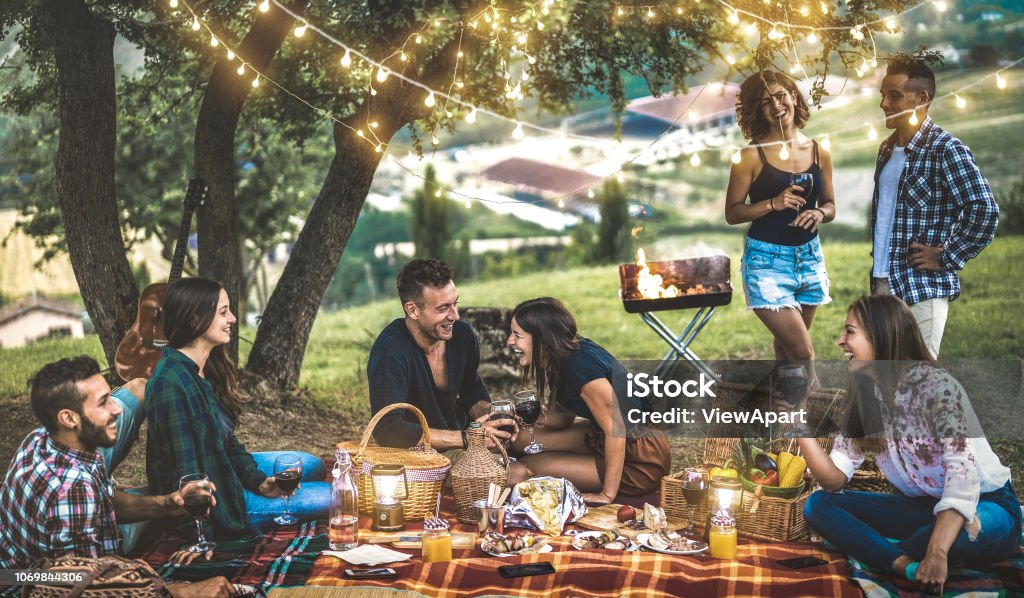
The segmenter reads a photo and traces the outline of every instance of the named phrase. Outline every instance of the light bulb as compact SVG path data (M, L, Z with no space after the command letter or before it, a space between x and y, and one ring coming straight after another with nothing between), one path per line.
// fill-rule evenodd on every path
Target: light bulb
M217 36L211 36L211 38L210 43L211 47L217 47L219 44L219 40L215 37Z
M529 74L525 71L524 70L521 74L521 80L523 81L527 81L529 78Z
M587 195L588 198L592 198L591 199L595 197L595 194L592 188L588 188Z
M877 68L878 66L878 62L876 58L873 58L870 62L870 66L873 68Z
M178 0L170 0L169 2L169 6L172 8L177 8L178 6Z
M197 17L194 17L194 18L193 22L191 26L193 31L197 31L201 28L200 23Z
M259 77L257 74L257 77L252 80L251 84L253 88L258 88L260 83Z
M616 11L617 16L622 16L624 13L624 11L622 7L621 6L617 8Z
M388 73L387 69L379 68L376 75L376 79L378 82L382 82L386 81L388 77Z
M696 115L692 109L688 109L687 112L687 117L690 121L694 121L696 119Z
M935 0L934 4L937 10L941 13L945 12L947 9L947 5L945 1L941 0Z
M565 204L563 199L560 198L558 201L558 206L560 209L564 209L565 208Z
M258 6L259 11L264 13L268 11L270 7L270 3L269 0L263 0Z
M361 130L357 130L357 136L364 138L365 136L364 132Z
M726 61L729 65L733 65L737 62L736 61L735 57L730 54L726 56Z
M435 146L439 145L440 142L439 137L435 134L433 134L431 138L431 144Z
M461 81L456 81L455 83L455 87L458 89L463 89L464 87L464 83Z
M420 35L416 35L415 38L415 43L418 44L422 44L423 40L422 36Z
M741 161L741 153L738 149L732 156L730 161L734 164L739 164Z
M382 143L378 143L375 147L375 151L376 153L380 153L383 151L383 147Z
M538 20L536 26L539 31L542 31L544 28L544 23Z
M294 34L297 38L301 38L305 35L307 28L307 24L303 24L301 25L295 29Z
M341 66L347 68L351 65L352 61L350 50L346 49L345 53L340 60Z
M876 130L873 125L869 125L868 134L868 139L872 141L873 141L877 140L878 136L878 134Z
M698 153L694 153L691 157L691 158L689 162L691 165L695 167L700 165L701 161Z
M372 96L376 96L377 94L377 90L371 87L370 88L370 95Z
M245 73L245 66L244 64L240 64L238 68L236 69L236 73L241 76Z
M966 100L957 94L955 94L955 101L956 107L960 109L964 109L965 108L967 104Z
M829 11L829 6L825 1L821 1L820 4L821 12L826 15Z
M729 14L728 21L729 23L735 25L740 23L738 12L734 10L730 15Z
M465 117L465 121L470 124L475 123L477 118L476 113L476 108L473 108Z
M452 112L449 110L445 110L445 115L447 118L451 118L453 116L453 112Z
M650 19L654 18L655 14L652 9L653 8L648 7L648 10L646 14L647 18Z
M471 209L472 207L472 199L468 197L464 205L466 209Z
M783 142L780 149L779 154L779 158L782 160L788 160L790 156L787 146L786 142Z
M226 57L228 61L231 61L235 59L235 54L231 49L227 50Z
M918 125L920 121L919 120L917 116L916 109L914 109L911 114L909 118L909 124L913 126L914 126Z
M400 53L400 59L403 63L404 62L408 60L408 56L407 55L404 51Z
M521 33L517 38L517 42L521 45L525 45L526 44L528 39L526 33Z
M536 59L534 56L530 55L527 58L528 62L530 65L534 65L536 63Z
M369 127L373 129L376 129L379 125L380 124L376 121L373 121L369 123Z
M522 123L518 123L512 133L512 137L517 140L522 139L524 135Z
M442 192L440 188L438 188L435 192L434 196L439 198L442 196Z
M808 36L807 35L806 41L811 44L817 44L819 40L816 33L812 31Z
M998 89L1004 89L1008 86L1006 80L1002 77L1000 73L996 73L996 85Z
M753 23L748 23L744 25L744 32L749 35L754 33L757 32L757 26Z
M897 26L895 19L891 17L890 17L886 19L885 23L885 27L890 30L894 30L898 27Z
M823 139L821 143L821 146L824 150L829 151L831 147L830 138L827 134Z
M799 12L801 16L806 17L808 16L810 11L808 7L805 5L799 8Z
M464 56L464 52L460 50L457 53L457 57L459 58L463 58Z
M431 91L425 99L424 104L428 107L432 107L436 104L436 99L434 94L435 93Z

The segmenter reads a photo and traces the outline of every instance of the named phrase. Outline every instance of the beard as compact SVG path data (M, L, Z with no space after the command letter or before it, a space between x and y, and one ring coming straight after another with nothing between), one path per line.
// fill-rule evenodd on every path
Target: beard
M82 428L79 434L79 440L85 447L100 448L98 447L107 448L114 446L117 438L111 439L108 434L107 426L117 420L116 416L103 425L97 425L85 416L82 416Z

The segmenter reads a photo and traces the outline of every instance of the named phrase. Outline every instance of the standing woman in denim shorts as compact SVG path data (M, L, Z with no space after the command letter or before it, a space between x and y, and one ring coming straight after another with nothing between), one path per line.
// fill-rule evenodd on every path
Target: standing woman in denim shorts
M812 363L814 352L809 332L817 306L830 303L829 282L817 233L820 224L835 219L835 209L831 157L828 151L798 131L809 119L808 105L792 79L781 72L763 71L747 78L740 87L737 117L742 133L751 143L741 151L739 163L732 167L727 193L725 211L726 221L731 225L749 222L741 270L747 304L772 333L776 360L780 362L806 362L810 367L809 379L816 384ZM810 192L791 183L791 176L801 173L811 174L813 182Z

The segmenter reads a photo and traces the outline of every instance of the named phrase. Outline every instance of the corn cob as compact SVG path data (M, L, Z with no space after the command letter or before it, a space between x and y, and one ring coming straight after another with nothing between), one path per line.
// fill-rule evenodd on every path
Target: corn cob
M779 482L779 487L792 487L798 485L807 466L805 459L798 455L793 455Z
M784 475L787 470L789 464L793 458L793 454L787 451L781 451L778 455L777 463L780 482L784 477Z

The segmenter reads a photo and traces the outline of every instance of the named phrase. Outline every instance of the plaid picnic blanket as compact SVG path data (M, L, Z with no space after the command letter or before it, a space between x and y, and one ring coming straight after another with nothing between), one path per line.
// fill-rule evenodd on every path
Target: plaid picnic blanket
M332 557L318 558L306 584L322 586L384 586L440 598L457 598L485 595L508 595L532 597L604 597L668 595L721 596L765 595L780 596L862 596L859 588L849 580L846 560L838 553L830 552L809 543L766 544L741 542L737 561L723 561L706 557L675 556L649 552L578 551L573 548L569 537L552 538L553 552L510 558L491 557L478 549L456 550L451 563L423 563L420 559L389 565L399 573L397 579L352 581L343 577L343 570L352 566ZM499 566L543 561L551 562L556 574L505 580L495 571ZM827 565L799 570L792 570L777 564L776 560L801 556L814 556L828 560ZM469 526L455 525L457 531L472 531Z
M168 558L185 544L186 540L169 532L163 532L133 552L131 556L145 560L164 578L183 581L197 581L217 576L223 576L233 583L252 586L265 593L274 587L304 585L320 552L328 548L325 521L276 528L252 539L218 541L213 558L209 561L199 559L186 566L168 564Z
M943 589L943 595L948 597L969 595L989 598L1024 595L1024 554L1018 549L1018 555L1000 563L995 564L982 570L963 567L950 569L949 578ZM872 568L850 557L851 577L861 588L867 598L890 598L916 596L920 595L918 588L906 579L899 578L889 573Z

